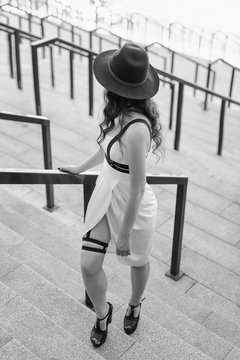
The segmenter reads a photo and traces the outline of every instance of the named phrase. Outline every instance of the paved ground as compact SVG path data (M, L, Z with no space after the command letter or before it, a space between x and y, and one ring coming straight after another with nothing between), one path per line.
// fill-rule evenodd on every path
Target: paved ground
M181 266L186 275L177 283L163 275L169 269L175 198L175 186L153 186L159 205L159 217L154 248L152 254L152 274L148 289L148 302L144 308L143 325L135 337L129 339L120 331L124 305L128 298L128 269L117 265L113 256L108 256L106 260L110 290L117 311L112 334L109 340L119 344L113 350L109 344L99 355L91 351L92 358L123 359L147 358L174 359L217 359L238 360L240 356L240 210L239 184L240 176L239 111L227 109L224 140L223 157L216 156L218 130L219 104L211 104L207 113L201 109L203 100L200 96L193 98L189 90L185 94L180 152L173 151L173 131L168 131L169 91L167 87L161 87L157 98L165 130L166 155L164 160L156 164L154 156L149 157L148 171L154 173L183 174L189 176L189 183ZM55 199L59 209L50 215L41 210L45 203L45 190L42 185L1 187L0 264L0 355L5 359L72 359L79 358L79 346L76 337L82 341L82 358L89 358L89 346L85 339L90 327L84 325L89 314L81 307L79 301L83 295L83 288L80 280L78 255L79 245L78 235L83 215L82 191L80 186L55 186ZM95 140L99 115L97 110L101 102L102 90L95 83L95 104L94 117L88 117L86 63L75 58L75 100L69 100L68 59L63 53L61 58L55 51L56 71L56 89L51 89L49 74L49 58L41 59L41 89L43 114L49 117L51 121L53 168L68 163L81 163L96 147ZM41 132L38 126L0 121L0 168L43 168ZM0 110L26 114L35 112L34 107L29 49L27 43L22 43L23 75L23 91L17 90L15 80L8 77L6 57L0 58ZM0 34L1 52L6 55L4 36ZM62 235L57 234L57 226L61 226ZM73 230L68 240L69 224ZM79 322L83 328L79 330Z

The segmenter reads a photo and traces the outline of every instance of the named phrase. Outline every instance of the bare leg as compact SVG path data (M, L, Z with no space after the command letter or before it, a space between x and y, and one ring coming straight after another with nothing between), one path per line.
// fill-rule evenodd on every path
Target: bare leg
M131 269L131 275L132 293L129 304L130 303L132 305L136 305L140 303L144 291L149 278L150 270L150 264L149 262L144 265L139 267L136 267L132 266ZM137 317L140 310L140 306L134 309L134 316ZM128 316L130 313L130 307L128 307L127 314Z
M82 250L81 257L81 263L82 275L85 287L88 294L94 306L97 318L104 318L108 312L109 308L106 297L107 287L107 279L104 271L102 267L104 259L105 254ZM105 216L94 228L91 232L91 237L95 239L109 243L110 238L108 226ZM101 248L101 245L90 243L86 245L95 248ZM102 330L106 330L106 321L102 321L100 324Z

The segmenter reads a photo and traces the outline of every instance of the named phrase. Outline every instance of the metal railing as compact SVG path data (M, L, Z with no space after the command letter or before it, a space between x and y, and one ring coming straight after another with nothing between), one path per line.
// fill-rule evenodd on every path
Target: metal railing
M13 66L14 60L15 58L16 77L17 85L18 89L23 89L22 79L21 62L20 45L21 39L25 39L30 41L31 42L40 39L40 37L38 37L27 32L22 30L20 30L7 24L0 23L0 31L5 31L8 35L8 41L9 57L10 75L13 79L14 75L14 71ZM13 53L12 36L14 37L14 51L15 57L13 57Z
M93 115L93 70L92 72L93 58L98 54L88 49L84 48L72 43L56 37L52 38L44 39L31 43L32 55L33 74L34 88L35 97L36 113L41 116L42 112L40 91L40 85L38 63L38 49L47 46L52 45L60 47L65 50L69 51L70 71L70 94L71 98L74 98L74 92L73 59L73 54L75 53L88 58L88 73L89 95L89 115ZM53 62L51 62L52 77L54 80Z
M218 145L217 150L217 155L222 155L223 141L224 130L225 110L225 106L227 101L240 107L240 102L233 99L212 91L208 89L192 83L186 80L180 78L172 74L163 71L158 69L155 69L159 74L172 80L178 82L178 96L177 105L176 124L174 142L174 149L178 151L180 146L181 127L182 117L182 113L184 94L184 85L200 91L205 94L209 94L220 99L221 99L221 105L219 125Z
M87 172L77 175L73 175L65 173L61 173L55 170L35 170L31 169L27 170L19 169L0 169L0 184L66 184L70 185L75 184L83 184L84 208L84 217L85 217L87 206L94 188L98 172L93 172L89 173ZM182 244L184 223L186 200L187 192L188 178L183 176L167 176L147 174L147 183L154 185L164 184L171 185L177 185L176 202L175 206L174 223L171 260L170 270L165 275L177 281L185 274L180 269ZM92 309L92 303L86 292L85 304Z
M215 83L216 77L216 73L215 71L211 69L209 70L208 66L205 65L195 60L188 56L178 52L158 42L154 42L144 47L148 52L148 49L157 45L157 46L161 47L167 51L171 54L171 58L170 73L172 74L174 73L174 69L175 59L176 55L194 64L195 64L195 68L194 83L197 84L198 78L199 69L200 67L206 70L206 74L207 78L208 76L209 71L211 75L212 72L213 74L212 90L214 90ZM196 91L194 88L194 96L196 95ZM210 82L210 78L209 76L209 80Z
M52 169L52 156L51 145L50 126L50 122L48 118L42 116L28 115L25 116L7 112L0 112L0 120L14 121L16 122L36 124L41 125L42 133L43 152L44 166L45 169ZM45 209L49 211L53 211L56 207L54 203L54 193L52 184L46 182L46 199L47 205L46 203Z
M210 73L212 70L212 66L220 62L226 65L232 69L230 85L229 90L228 97L231 98L232 96L233 87L235 74L237 71L240 72L240 68L234 66L228 62L221 58L219 58L213 61L208 64L208 72L206 84L206 88L209 88L210 78ZM204 107L205 111L207 109L208 99L208 94L206 94L205 97ZM230 107L230 102L228 102L228 107Z

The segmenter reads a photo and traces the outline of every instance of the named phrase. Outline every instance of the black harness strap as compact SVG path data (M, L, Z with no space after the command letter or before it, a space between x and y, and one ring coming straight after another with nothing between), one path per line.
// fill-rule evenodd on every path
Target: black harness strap
M119 163L115 161L111 160L110 156L110 152L111 148L115 142L119 140L126 131L130 125L131 125L134 123L144 123L148 128L150 133L150 137L152 137L152 133L151 128L147 121L143 119L135 119L130 122L113 138L109 143L107 148L107 152L105 155L105 157L109 165L116 170L125 173L129 173L129 167L128 165Z
M106 253L106 249L108 246L109 245L101 241L91 238L90 239L90 234L91 230L90 230L82 240L85 241L89 241L87 242L93 243L98 245L103 246L103 249L95 248L83 245L82 248L83 250L95 252L102 253Z

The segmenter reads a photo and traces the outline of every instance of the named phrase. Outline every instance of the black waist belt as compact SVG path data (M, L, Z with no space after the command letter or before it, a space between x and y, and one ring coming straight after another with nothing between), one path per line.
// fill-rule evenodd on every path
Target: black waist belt
M109 165L116 170L124 173L128 173L129 175L129 166L124 164L119 163L112 160L111 160L106 154L105 157Z

